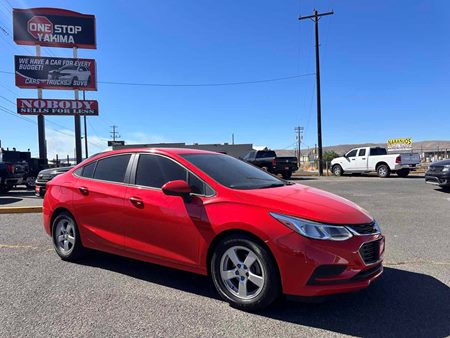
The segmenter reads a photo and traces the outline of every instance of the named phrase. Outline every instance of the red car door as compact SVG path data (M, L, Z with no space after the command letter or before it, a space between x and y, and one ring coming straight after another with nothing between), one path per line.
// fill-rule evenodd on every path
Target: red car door
M137 161L134 180L135 185L131 185L127 188L126 197L127 202L126 213L127 221L125 237L125 243L127 250L139 255L155 260L161 260L169 263L187 266L199 266L199 243L204 239L201 235L202 220L201 219L204 214L203 203L204 196L195 196L188 202L177 196L166 196L160 188L169 181L180 179L190 181L192 186L200 193L205 189L206 184L173 160L161 155L151 154L141 154Z
M131 155L129 154L121 154L100 159L85 166L75 184L73 204L76 218L84 244L88 247L93 247L100 250L115 253L119 253L124 250L124 221L126 185L125 184L127 169Z

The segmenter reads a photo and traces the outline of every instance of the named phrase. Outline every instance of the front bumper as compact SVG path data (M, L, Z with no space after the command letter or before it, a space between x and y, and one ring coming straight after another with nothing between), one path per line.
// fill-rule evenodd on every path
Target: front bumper
M292 233L276 239L273 243L277 249L273 249L279 266L283 289L283 293L292 296L319 296L356 291L367 287L383 273L382 263L384 251L384 236L380 234L355 236L345 241L327 241L307 239L296 233ZM375 258L365 261L363 257L367 259L365 250L371 246L370 250L377 250Z
M44 183L36 181L35 190L35 195L38 197L43 197L45 195L46 189L46 183Z
M441 186L450 186L450 172L427 172L425 175L425 182L429 184Z

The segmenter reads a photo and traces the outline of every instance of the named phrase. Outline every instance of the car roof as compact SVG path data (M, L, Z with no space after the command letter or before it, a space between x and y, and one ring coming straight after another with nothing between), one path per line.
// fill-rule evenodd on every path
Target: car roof
M220 153L211 151L195 149L185 148L162 148L140 147L135 148L129 147L131 148L125 148L108 151L97 154L90 157L93 159L99 159L108 156L116 154L127 153L155 153L169 155L196 154L214 154L216 155Z

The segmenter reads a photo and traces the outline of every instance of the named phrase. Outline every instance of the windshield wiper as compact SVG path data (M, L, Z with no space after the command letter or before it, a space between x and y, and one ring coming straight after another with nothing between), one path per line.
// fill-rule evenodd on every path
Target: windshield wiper
M283 183L274 183L266 186L258 187L261 189L269 188L278 187L285 186L285 184Z

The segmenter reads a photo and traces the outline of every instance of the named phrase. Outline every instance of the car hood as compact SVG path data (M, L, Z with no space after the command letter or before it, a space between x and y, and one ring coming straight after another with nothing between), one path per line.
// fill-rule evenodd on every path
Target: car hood
M445 160L434 162L431 164L429 165L432 166L439 166L450 165L450 159L446 160Z
M339 196L314 188L298 184L295 184L282 187L239 191L238 195L245 204L251 201L266 209L270 212L276 212L314 221L332 224L364 224L372 222L373 218L362 208L350 201Z
M73 168L75 166L69 166L71 167L66 167L52 168L41 170L39 173L39 175L58 175L66 172Z

